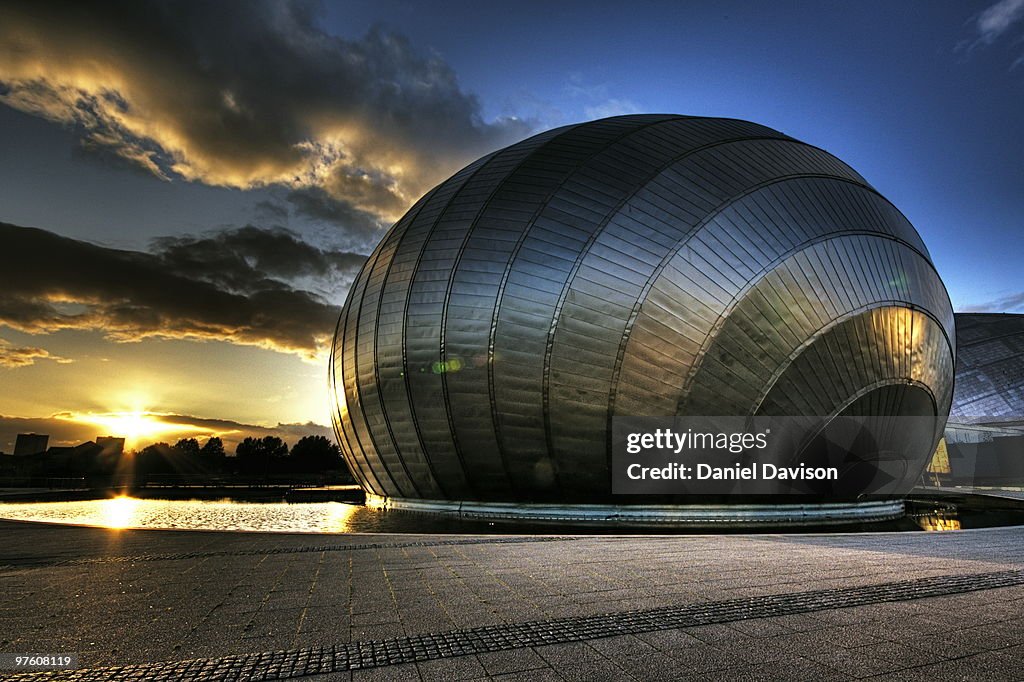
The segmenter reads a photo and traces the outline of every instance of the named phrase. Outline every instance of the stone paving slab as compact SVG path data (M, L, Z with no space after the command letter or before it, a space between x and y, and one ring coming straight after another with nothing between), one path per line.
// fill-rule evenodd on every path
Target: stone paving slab
M332 667L309 679L515 679L676 679L706 675L749 677L844 679L872 675L962 675L976 659L979 679L1023 679L1024 585L998 583L1024 568L1024 529L999 529L942 534L904 533L841 535L671 536L504 536L322 535L110 530L0 521L0 652L75 652L87 670L111 666L159 664L149 672L174 672L168 661L212 661L275 652L334 652L377 642L437 638L468 630L506 634L529 623L614 621L628 614L660 612L658 627L625 632L589 631L568 640L534 641L480 652L351 670ZM909 599L828 603L786 615L779 605L811 595L877 595L893 589L911 590ZM664 611L727 614L715 622L669 622ZM725 613L723 603L773 607L743 618ZM956 585L955 591L929 592L921 586Z
M549 667L534 649L542 648L556 655L561 645L590 642L599 649L613 643L604 659L628 662L631 669L649 679L683 672L671 653L690 644L660 638L623 640L623 635L678 633L717 624L733 627L733 632L709 633L714 643L705 647L703 665L712 671L725 668L730 657L738 659L744 669L758 664L769 669L798 659L800 668L808 670L824 665L861 667L857 653L882 672L941 663L948 657L935 650L873 637L850 648L848 660L831 657L838 641L821 637L823 627L799 633L778 620L783 616L853 608L870 604L898 604L907 602L924 609L935 608L927 599L1024 585L1024 569L986 573L941 576L851 588L764 596L687 606L677 606L457 630L410 637L355 642L342 646L316 647L207 659L91 669L62 675L81 682L112 679L154 679L172 670L182 680L283 679L375 669L412 669L412 664L474 657L490 677ZM1009 621L991 621L985 632L996 631L989 643L1002 642L970 653L977 656L989 649L1020 645L1023 636L1018 627L1024 620L1012 612ZM49 675L33 675L22 679L41 679ZM816 663L815 654L830 654ZM752 622L760 627L738 628ZM701 635L685 635L701 641Z

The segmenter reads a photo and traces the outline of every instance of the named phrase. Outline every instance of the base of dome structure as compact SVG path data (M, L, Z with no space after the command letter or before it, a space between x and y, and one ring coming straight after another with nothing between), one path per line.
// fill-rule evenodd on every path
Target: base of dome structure
M492 502L432 500L384 497L366 493L366 505L372 508L434 514L465 520L531 523L570 523L579 525L680 528L755 528L759 527L836 525L885 521L901 518L905 514L904 500L889 500L841 503L782 504L634 505L510 503Z

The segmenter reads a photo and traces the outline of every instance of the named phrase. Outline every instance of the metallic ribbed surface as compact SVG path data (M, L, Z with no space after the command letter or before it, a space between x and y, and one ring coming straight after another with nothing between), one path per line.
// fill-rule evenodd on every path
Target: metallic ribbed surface
M404 498L528 501L603 501L610 496L609 432L612 415L839 414L856 402L858 411L898 412L902 391L921 391L936 416L948 414L953 384L954 324L948 297L918 234L906 219L847 165L823 151L756 124L736 120L649 115L618 117L552 130L490 155L461 171L427 195L384 237L353 285L337 328L331 364L335 427L346 458L364 487L377 495Z
M957 313L956 318L957 350L956 383L950 421L961 423L984 423L1015 422L1024 420L1024 314Z

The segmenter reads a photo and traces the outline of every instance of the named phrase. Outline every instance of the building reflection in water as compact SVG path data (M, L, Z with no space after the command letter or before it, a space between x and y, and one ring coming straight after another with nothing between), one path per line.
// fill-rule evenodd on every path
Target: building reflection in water
M913 516L916 523L925 531L946 531L961 530L961 523L955 511L937 510L933 513Z

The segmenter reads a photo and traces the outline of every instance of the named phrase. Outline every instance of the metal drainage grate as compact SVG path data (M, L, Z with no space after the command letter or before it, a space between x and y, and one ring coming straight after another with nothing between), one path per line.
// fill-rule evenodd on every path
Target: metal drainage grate
M252 556L301 553L336 552L382 549L463 545L498 544L515 544L545 542L562 542L579 539L570 537L544 536L540 537L503 537L457 540L430 540L406 542L339 545L328 545L293 547L284 547L248 550L230 550L165 554L119 555L70 559L53 564L59 566L116 563L125 563L233 556Z

